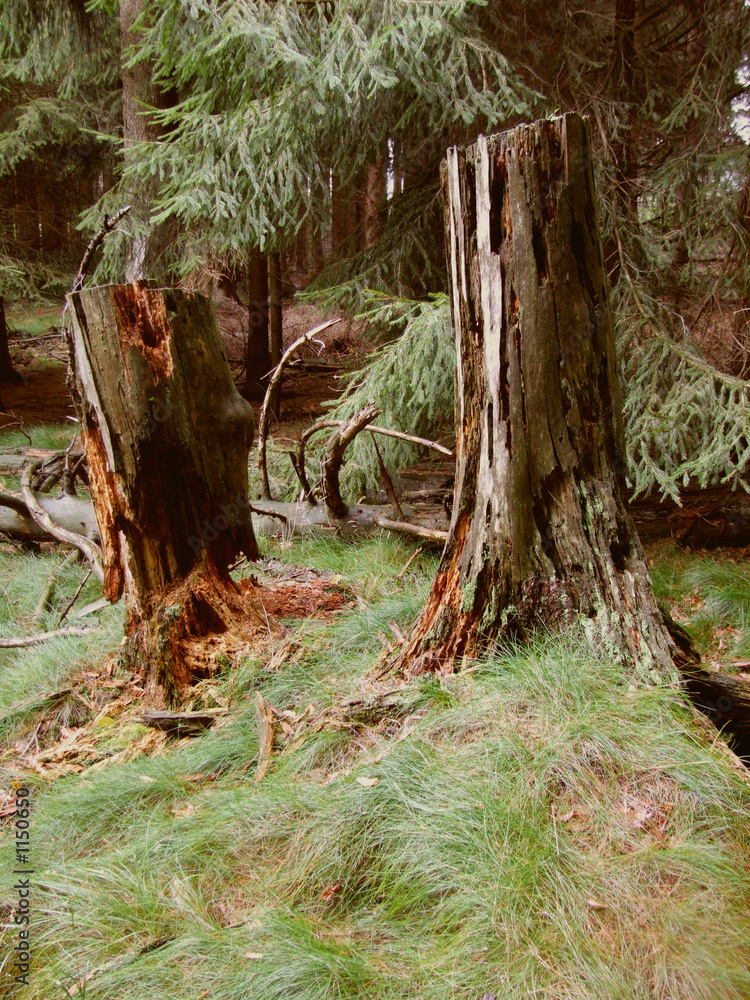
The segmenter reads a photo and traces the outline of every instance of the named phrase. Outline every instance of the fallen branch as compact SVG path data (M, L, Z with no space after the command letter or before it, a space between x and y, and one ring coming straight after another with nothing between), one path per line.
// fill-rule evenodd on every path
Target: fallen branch
M262 498L268 500L272 499L268 477L266 457L266 448L270 418L277 388L280 383L284 370L293 355L300 347L314 339L315 335L342 321L339 317L314 327L292 343L282 356L271 377L264 399L259 418L258 435L258 467L261 477Z
M273 713L271 708L264 700L260 692L256 692L254 709L259 741L259 750L258 761L254 783L259 783L266 773L271 761L274 737L273 722Z
M60 626L67 616L72 607L74 606L85 584L89 578L92 572L92 568L90 566L85 574L83 574L78 587L74 594L60 615L58 619L57 625Z
M53 521L70 531L96 542L100 539L92 502L77 497L65 496L60 498L38 497L39 505L49 514ZM11 537L23 540L43 540L52 537L46 529L32 518L26 504L20 495L0 491L0 531Z
M68 530L57 524L38 502L29 485L31 477L42 463L35 462L24 471L21 481L21 493L29 513L33 519L51 535L59 541L65 542L74 546L80 550L91 564L94 574L102 586L104 582L104 573L101 561L101 551L97 545L84 536Z
M38 644L59 636L80 635L89 635L100 630L96 628L90 628L68 627L47 632L34 634L26 637L22 637L0 638L0 648L21 648L32 645Z
M305 453L307 441L316 433L326 428L339 427L346 421L322 419L306 430L301 436L298 443L295 470L304 486L307 481L305 469ZM367 428L371 433L406 441L436 450L452 458L454 452L434 441L376 425L370 424ZM305 495L305 499L314 504L315 502L309 483Z
M69 553L63 561L54 567L47 580L44 588L35 609L33 619L33 624L37 625L41 624L44 615L51 605L52 599L57 581L61 573L78 558L78 551L76 550ZM57 622L59 626L62 619Z
M130 205L121 208L111 217L105 214L100 228L88 244L73 284L72 292L80 291L83 287L83 283L89 271L95 252L102 244L107 235L112 232L130 210Z
M448 532L444 531L426 528L409 522L399 521L395 521L379 516L375 520L375 524L384 529L395 532L404 533L435 543L444 544L448 537Z
M424 551L424 547L420 546L419 548L414 551L407 562L398 574L397 573L396 579L402 579L409 567L416 558Z
M383 460L375 439L373 436L373 442L378 462L381 479L395 515L399 521L404 521L404 515L392 480Z
M369 404L339 427L330 438L326 447L322 484L323 495L327 507L335 517L342 518L346 517L349 507L341 498L339 475L345 449L354 438L380 412L374 404Z
M212 726L218 714L223 714L224 710L217 712L184 712L151 710L145 711L141 720L144 725L175 736L196 736Z

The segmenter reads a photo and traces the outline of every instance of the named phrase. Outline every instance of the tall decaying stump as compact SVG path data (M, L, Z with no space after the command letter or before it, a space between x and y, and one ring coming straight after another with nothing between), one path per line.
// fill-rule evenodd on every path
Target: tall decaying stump
M599 235L588 126L581 117L571 114L486 138L465 149L450 148L443 174L450 267L452 320L457 343L457 462L455 496L449 536L426 607L403 647L395 668L405 671L451 670L456 658L473 651L487 638L524 638L541 626L558 631L578 621L605 652L633 663L644 676L672 676L672 642L654 598L642 548L624 500L624 435L607 283Z
M247 459L255 428L252 407L235 391L212 307L204 296L175 289L154 289L138 282L92 288L71 294L74 392L87 454L94 505L101 536L105 569L104 593L113 602L126 592L126 649L132 661L146 669L152 686L171 702L182 688L212 672L218 651L250 637L257 628L267 629L266 619L251 592L243 595L229 577L228 567L240 551L253 560L258 554L247 496Z

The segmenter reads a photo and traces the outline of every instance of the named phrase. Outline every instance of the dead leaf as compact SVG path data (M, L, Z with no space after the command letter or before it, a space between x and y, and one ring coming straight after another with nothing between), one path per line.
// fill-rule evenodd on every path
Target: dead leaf
M326 887L321 894L321 898L326 902L330 902L341 888L341 883L336 883Z
M380 778L374 777L358 776L356 779L357 783L365 787L372 787L378 784Z

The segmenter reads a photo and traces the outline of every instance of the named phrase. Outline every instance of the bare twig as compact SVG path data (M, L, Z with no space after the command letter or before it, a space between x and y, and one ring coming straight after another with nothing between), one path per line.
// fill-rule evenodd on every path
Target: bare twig
M435 441L406 433L375 425L370 425L368 429L371 433L391 437L427 447L437 451L449 457L454 457L453 451Z
M0 638L0 648L20 648L41 643L53 638L60 636L77 635L89 635L100 630L96 628L67 627L65 628L42 633L37 633L33 635L24 637Z
M93 568L89 567L88 571L83 575L76 591L60 615L57 624L59 627L66 617L70 610L74 605L84 586L91 574Z
M333 516L340 518L347 517L348 505L343 501L340 490L339 473L345 449L354 438L380 412L374 404L369 404L361 410L337 429L331 437L326 447L323 476L323 493L326 505Z
M77 534L62 527L54 521L48 513L39 504L29 485L32 475L39 469L40 462L35 462L24 470L21 480L21 492L30 516L47 532L58 540L74 546L81 551L91 564L94 574L102 586L104 582L104 573L101 561L101 549L95 543L81 535Z
M74 550L68 554L64 560L55 566L49 576L35 609L33 619L33 624L37 625L41 623L44 614L48 609L51 604L54 591L58 578L65 568L72 564L79 556L78 550Z
M283 354L271 377L264 399L259 419L258 436L258 468L261 474L262 494L263 499L272 500L268 476L266 458L266 447L270 417L276 392L285 368L293 355L300 347L314 339L316 335L335 324L341 322L340 317L326 322L315 327L308 331L295 341Z
M72 287L72 292L80 291L90 268L95 252L102 244L107 235L112 232L130 210L131 206L127 205L120 209L111 217L105 214L100 228L88 244Z
M375 439L373 436L373 443L378 461L381 478L385 489L396 516L400 521L404 521L404 515L392 480L383 460Z
M420 546L419 548L414 551L407 562L399 573L397 574L396 579L402 579L409 567L419 554L420 554L424 551L424 547Z

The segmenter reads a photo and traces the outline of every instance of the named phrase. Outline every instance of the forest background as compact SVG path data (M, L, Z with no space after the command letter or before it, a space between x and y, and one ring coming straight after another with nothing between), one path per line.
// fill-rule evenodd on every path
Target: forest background
M1 650L0 723L4 777L29 784L35 852L31 984L8 984L12 996L166 998L505 1000L541 995L563 1000L741 1000L750 993L747 859L750 827L745 774L675 691L634 686L620 668L566 637L491 650L451 677L415 679L391 697L390 682L374 680L373 660L406 633L425 601L436 559L399 539L372 537L356 547L339 538L268 543L270 556L251 570L266 584L316 588L332 602L276 640L196 686L185 705L216 720L202 736L174 740L142 725L143 688L120 659L122 608L99 608L96 628L28 648ZM750 9L745 2L594 0L587 2L332 2L0 0L0 295L7 304L60 298L68 289L90 235L126 204L131 212L106 243L89 283L147 277L209 290L216 283L248 307L245 391L254 396L272 357L273 300L300 290L323 308L366 314L376 350L335 407L339 417L373 400L389 426L434 437L453 413L453 352L448 303L439 169L447 146L532 119L574 110L589 116L626 411L630 487L634 494L657 490L677 497L690 484L745 488L748 455L750 173L746 135ZM739 554L700 559L649 551L655 590L687 626L713 667L750 663L750 578ZM33 554L2 545L0 621L4 633L59 626L73 593L90 609L102 591L53 546ZM9 829L15 815L10 791L0 801L0 906L13 907ZM378 467L363 434L348 453L351 490L373 489ZM395 470L417 457L405 444L385 441L382 457ZM58 429L32 431L34 446L65 449L71 435ZM272 757L261 745L264 717L272 719Z

